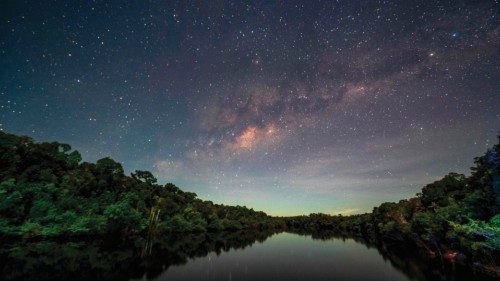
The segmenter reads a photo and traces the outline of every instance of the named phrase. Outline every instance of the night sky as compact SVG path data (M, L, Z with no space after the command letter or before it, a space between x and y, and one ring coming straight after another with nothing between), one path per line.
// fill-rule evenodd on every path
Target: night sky
M495 143L500 126L500 3L495 1L134 1L0 1L0 129L6 132L31 136L37 141L58 141L68 143L81 152L85 162L109 156L122 163L126 171L149 170L163 183L173 182L184 190L196 192L200 198L226 204L243 205L275 215L294 215L315 212L351 214L369 211L379 203L411 197L424 185L452 171L467 173L474 159Z

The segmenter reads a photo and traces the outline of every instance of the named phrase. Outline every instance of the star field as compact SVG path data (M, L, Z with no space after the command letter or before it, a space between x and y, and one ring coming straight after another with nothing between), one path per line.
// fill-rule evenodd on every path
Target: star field
M291 215L315 212L350 214L369 211L381 202L394 201L414 195L422 186L452 171L467 173L473 158L493 145L500 127L500 4L495 1L125 1L3 1L0 6L0 129L12 133L29 135L38 141L59 141L69 143L89 161L109 156L121 162L128 172L138 169L151 170L163 182L172 181L183 189L196 192L201 198L220 203L244 205L276 215Z

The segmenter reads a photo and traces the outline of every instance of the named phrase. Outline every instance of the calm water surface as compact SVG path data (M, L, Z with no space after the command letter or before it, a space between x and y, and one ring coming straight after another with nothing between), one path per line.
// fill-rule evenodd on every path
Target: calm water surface
M20 241L2 244L0 248L0 280L33 280L46 281L69 280L73 281L88 280L184 280L188 281L209 280L271 280L275 281L312 280L418 280L452 280L457 281L494 280L474 272L469 268L442 262L438 259L431 261L421 258L414 250L396 249L389 245L370 245L366 241L340 237L326 233L314 233L310 235L301 235L288 233L250 232L245 232L188 234L179 236L163 236L148 240L140 237L127 239L123 241L91 239L84 241Z
M154 280L304 280L412 280L403 273L393 267L389 261L385 260L375 248L370 249L365 246L350 239L345 240L333 239L325 241L319 240L314 240L309 236L303 236L287 233L281 233L272 236L262 243L256 243L244 249L237 249L219 254L211 253L205 257L190 259L185 265L173 266L169 268Z

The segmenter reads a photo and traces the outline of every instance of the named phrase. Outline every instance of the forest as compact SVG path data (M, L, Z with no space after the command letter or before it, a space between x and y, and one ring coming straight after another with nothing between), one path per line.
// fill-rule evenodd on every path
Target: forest
M183 191L173 184L159 185L151 173L146 171L135 171L129 176L125 175L121 164L109 158L103 158L94 163L81 162L82 156L68 145L55 142L49 143L34 143L29 137L21 137L1 132L0 140L0 236L29 238L36 237L67 237L91 235L110 235L123 237L147 233L197 232L232 231L244 229L270 229L281 226L282 221L257 211L239 206L227 206L199 199L195 193Z
M415 197L397 202L387 202L375 207L371 213L348 216L332 216L324 214L311 214L307 216L289 217L286 221L288 229L303 232L311 232L315 233L328 232L360 237L367 241L374 242L386 242L398 245L404 244L416 247L432 257L437 257L453 261L466 261L473 262L487 272L500 276L500 144L497 144L483 155L474 159L475 166L471 168L471 175L467 177L462 174L450 173L441 179L426 185Z
M470 176L454 173L450 173L439 180L427 185L413 198L381 204L370 213L350 216L315 214L293 217L272 217L263 212L240 206L228 206L198 199L195 193L182 191L171 182L161 186L149 171L136 171L126 176L122 165L110 158L104 158L93 163L83 162L79 152L71 149L69 145L56 142L35 143L31 138L0 132L0 239L38 239L42 238L75 239L92 236L118 237L123 240L139 236L156 236L184 233L213 233L225 231L234 232L243 230L262 231L287 231L305 233L318 233L325 232L351 236L373 243L386 242L413 246L424 251L429 255L453 261L465 261L477 263L485 270L500 276L499 264L500 248L500 144L496 144L482 156L475 158Z

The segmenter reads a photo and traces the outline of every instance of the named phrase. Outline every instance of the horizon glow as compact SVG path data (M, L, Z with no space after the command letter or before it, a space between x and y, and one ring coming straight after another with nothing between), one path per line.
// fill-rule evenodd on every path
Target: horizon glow
M347 215L368 212L381 203L412 197L425 185L451 172L468 173L475 156L479 156L495 144L500 125L500 30L498 6L492 1L450 1L437 5L429 1L393 2L380 1L294 2L255 1L251 4L229 1L209 3L186 3L182 1L147 3L140 1L97 3L78 1L73 4L11 1L0 6L0 130L33 137L35 141L56 141L68 143L90 162L108 156L122 163L126 171L149 170L163 183L172 182L183 190L197 193L200 198L222 204L242 205L279 216L322 213Z

